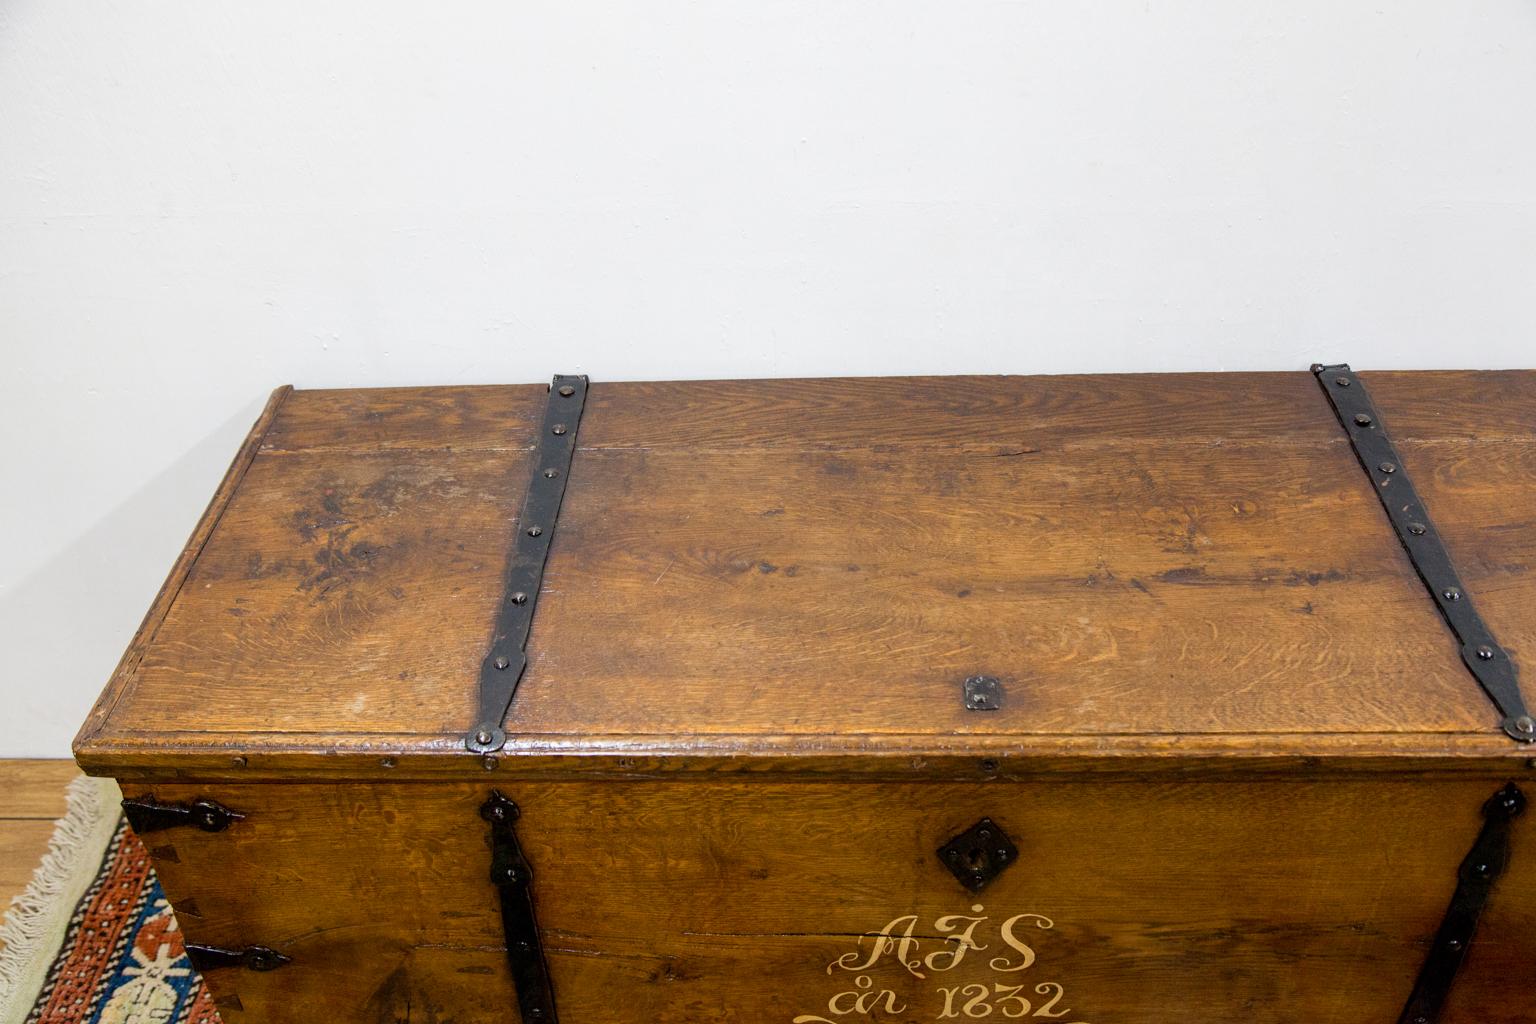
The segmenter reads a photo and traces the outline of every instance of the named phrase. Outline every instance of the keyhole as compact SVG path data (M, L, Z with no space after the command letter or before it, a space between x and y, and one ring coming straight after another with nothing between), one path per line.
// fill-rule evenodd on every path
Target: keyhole
M984 853L982 849L978 847L972 847L969 851L968 857L970 865L973 869L978 869L982 866L984 859Z

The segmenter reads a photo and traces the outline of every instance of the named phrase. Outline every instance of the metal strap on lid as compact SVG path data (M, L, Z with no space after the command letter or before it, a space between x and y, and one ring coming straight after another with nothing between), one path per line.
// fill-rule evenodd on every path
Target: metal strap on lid
M1460 644L1463 661L1501 714L1503 730L1514 739L1527 743L1536 742L1536 724L1522 697L1514 663L1479 616L1443 542L1415 488L1361 379L1346 364L1318 365L1311 367L1347 435L1414 567Z
M468 750L485 755L500 750L507 742L503 723L527 663L526 647L541 587L542 578L565 491L588 387L588 378L583 375L555 375L550 386L548 400L535 445L534 467L517 530L503 598L496 620L493 637L480 669L478 718L464 740Z

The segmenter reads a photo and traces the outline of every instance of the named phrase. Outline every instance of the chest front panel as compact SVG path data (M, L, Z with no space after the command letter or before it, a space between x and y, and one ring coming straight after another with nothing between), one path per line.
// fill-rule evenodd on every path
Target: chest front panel
M1187 1021L1348 1022L1394 1020L1423 963L1494 782L1468 781L888 784L680 782L532 783L503 787L523 810L517 830L532 871L534 901L561 1020L567 1024L688 1024L706 1019L775 1024L1038 1020L1088 1024L1174 1024ZM490 784L424 784L155 786L157 800L212 799L247 816L219 834L179 829L145 837L190 942L229 947L267 945L293 960L270 974L227 969L207 973L227 1022L389 1021L502 1022L516 1014L486 824L478 815ZM1536 1010L1536 962L1530 955L1536 932L1536 836L1517 821L1511 855L1445 1024L1517 1024ZM938 849L985 819L1016 852L984 889L972 893Z

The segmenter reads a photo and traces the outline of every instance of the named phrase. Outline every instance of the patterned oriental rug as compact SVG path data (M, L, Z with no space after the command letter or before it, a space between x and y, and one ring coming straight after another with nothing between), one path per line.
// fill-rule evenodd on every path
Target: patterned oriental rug
M182 938L144 848L122 819L116 787L108 781L81 778L70 786L68 814L57 825L49 850L26 892L13 902L0 931L0 1024L220 1024L210 996L185 956Z

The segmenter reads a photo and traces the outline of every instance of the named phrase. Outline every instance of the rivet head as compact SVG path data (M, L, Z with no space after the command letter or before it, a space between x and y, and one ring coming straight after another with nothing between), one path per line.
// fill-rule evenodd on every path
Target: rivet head
M487 754L482 757L482 767L487 771L492 771L496 769L498 765L498 759L493 755Z
M1414 522L1409 525L1408 529L1410 533L1416 536L1423 536L1427 531L1427 527L1424 523Z
M1365 413L1357 413L1353 418L1354 422L1359 426L1364 427L1368 427L1372 425L1373 421L1372 417Z
M1473 873L1481 878L1487 878L1491 876L1492 872L1492 866L1488 863L1478 863L1473 868Z
M563 397L571 397L574 393L574 388L569 385L565 385L558 388L558 393Z
M476 732L474 737L476 744L483 745L489 744L493 741L494 737L490 730L482 728Z
M547 479L553 479L559 477L559 470L555 468L548 468L543 471L543 476Z
M241 768L246 767L248 763L248 759L242 755L232 757L231 762L234 767Z
M525 532L530 537L537 537L541 536L543 532L542 527L538 526L530 526Z
M493 660L492 664L498 670L504 670L509 667L509 659L503 655L498 655ZM491 741L487 735L488 738L480 740L481 743L486 743Z
M552 429L552 434L559 436L564 436L567 432L567 427L563 424L556 424Z
M996 760L990 759L983 759L980 764L981 771L985 773L995 773L998 769L998 764Z
M397 766L397 760L393 757L383 757L380 761L382 768L391 769Z
M1536 720L1529 716L1522 716L1517 718L1514 724L1516 731L1526 735L1536 735Z
M1452 587L1448 587L1442 592L1442 596L1448 601L1460 601L1462 594L1458 588Z
M1451 939L1446 942L1446 947L1453 952L1458 952L1463 948L1464 944L1461 939Z
M1384 461L1379 464L1378 469L1385 474L1392 474L1396 472L1397 466L1393 463L1389 461Z
M1487 645L1482 645L1477 648L1476 653L1478 659L1486 661L1494 658L1495 654L1494 649Z
M1334 380L1335 384L1340 387L1347 387L1351 386L1352 382L1348 377L1339 377Z
M511 603L521 606L527 603L528 599L528 594L524 592L514 592L510 598Z

